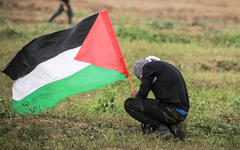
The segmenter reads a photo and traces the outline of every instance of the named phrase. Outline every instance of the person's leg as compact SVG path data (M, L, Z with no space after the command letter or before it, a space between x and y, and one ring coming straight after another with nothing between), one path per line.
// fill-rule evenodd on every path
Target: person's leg
M135 98L129 98L125 101L124 105L126 112L135 119L140 122L145 124L149 124L153 127L155 127L159 125L159 121L156 120L145 114L144 109L141 103L141 99ZM154 107L154 103L152 103L152 107Z
M57 11L54 13L48 21L49 22L51 22L59 15L64 11L64 9L62 5L63 4L61 4Z
M142 99L141 101L144 111L144 113L157 120L160 122L161 122L168 125L176 124L177 123L184 120L186 116L181 115L176 111L176 107L173 106L165 103L163 103L159 100L149 99ZM153 104L154 102L154 106Z
M71 3L65 3L67 8L68 22L70 25L72 22L73 12L71 7L70 4Z
M167 123L169 128L171 129L171 131L175 137L181 139L179 140L184 140L186 135L187 126L185 122L184 121L186 117L186 115L181 114L178 112L177 111L175 106L173 106L163 103L159 103L159 109L163 110L163 112L159 114L162 114L158 116L153 117L155 118L159 118L157 119L162 121L161 122ZM155 115L154 113L151 114Z
M147 99L130 98L125 101L125 110L135 119L147 125L150 124L153 128L161 133L168 133L169 129L170 128L175 137L179 138L182 140L185 138L186 134L186 125L183 121L185 120L186 116L180 114L176 111L176 107L169 105L165 103L161 103L160 100L148 99Z
M130 98L126 100L124 106L127 113L135 119L144 124L142 127L143 133L144 131L144 126L148 126L149 125L153 128L154 132L156 132L162 136L168 137L172 136L168 127L163 123L162 123L151 116L148 112L151 111L148 109L152 109L157 108L158 100L148 99L146 101L142 99L134 98ZM155 112L151 112L154 113L160 113L157 111Z

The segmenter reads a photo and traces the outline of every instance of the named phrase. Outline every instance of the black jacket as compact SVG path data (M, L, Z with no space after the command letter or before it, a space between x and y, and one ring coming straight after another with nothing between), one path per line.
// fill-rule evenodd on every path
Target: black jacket
M183 77L176 67L166 62L160 61L153 61L148 63L143 66L142 75L143 75L139 91L137 95L137 97L141 98L145 98L147 97L150 90L152 90L153 93L156 99L160 100L162 102L170 104L182 109L188 111L189 107L189 100L187 88L184 80ZM154 82L153 83L155 77L156 81Z

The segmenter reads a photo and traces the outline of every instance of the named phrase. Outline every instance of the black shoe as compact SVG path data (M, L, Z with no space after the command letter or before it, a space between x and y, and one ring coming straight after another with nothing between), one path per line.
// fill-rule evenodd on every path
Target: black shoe
M187 127L186 123L183 121L180 122L176 124L172 125L171 126L171 130L175 138L179 138L180 140L184 141L185 137L186 137Z
M153 133L154 129L153 128L150 124L146 124L142 123L141 126L142 133L145 135L145 134L149 134Z
M164 130L156 129L154 132L155 135L166 140L173 138L175 136L169 131L171 130Z

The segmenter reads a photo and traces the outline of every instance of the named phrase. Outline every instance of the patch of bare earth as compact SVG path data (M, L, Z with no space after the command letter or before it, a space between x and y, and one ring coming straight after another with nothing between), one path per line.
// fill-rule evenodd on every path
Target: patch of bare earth
M133 15L140 18L157 18L178 19L192 21L200 19L219 20L225 20L240 21L240 0L210 0L168 0L169 1L163 0L123 0L119 1L113 0L71 0L71 4L75 12L87 12L92 13L97 12L105 8L107 8L110 14L119 16L126 15ZM45 22L59 6L59 0L20 0L0 0L0 16L8 19L15 22L25 22L34 23ZM60 16L58 19L60 23L66 22L66 16ZM75 16L74 21L79 21L80 17Z

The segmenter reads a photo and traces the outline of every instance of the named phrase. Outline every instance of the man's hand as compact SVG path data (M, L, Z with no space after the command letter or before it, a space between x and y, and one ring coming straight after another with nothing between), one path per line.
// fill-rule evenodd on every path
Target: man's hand
M133 90L131 93L131 97L134 98L135 98L138 92L137 90Z

